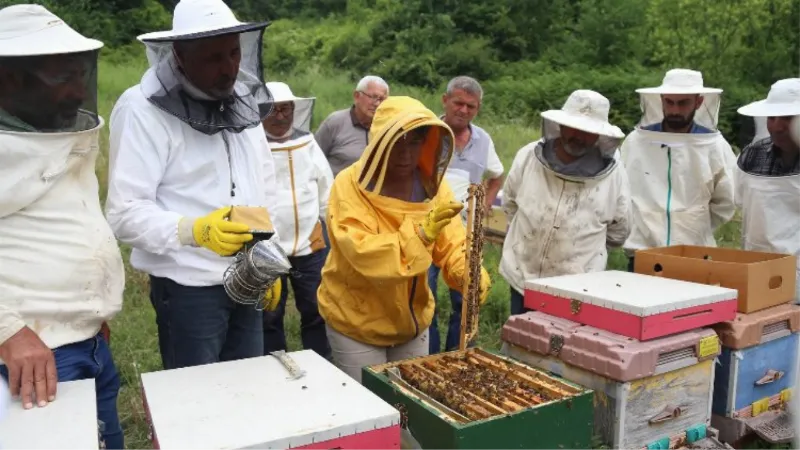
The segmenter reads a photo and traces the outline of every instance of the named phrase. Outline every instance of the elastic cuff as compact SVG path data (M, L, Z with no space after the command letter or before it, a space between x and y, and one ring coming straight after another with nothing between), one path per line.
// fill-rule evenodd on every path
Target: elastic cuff
M194 220L186 218L181 218L178 224L178 232L179 242L184 246L192 246L197 247L198 245L193 235L193 230Z

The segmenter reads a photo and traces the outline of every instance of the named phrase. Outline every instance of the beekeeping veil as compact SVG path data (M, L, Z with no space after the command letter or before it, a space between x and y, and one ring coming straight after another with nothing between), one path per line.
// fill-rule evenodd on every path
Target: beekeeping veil
M661 86L648 88L640 88L635 91L640 94L640 105L643 115L637 127L644 128L656 124L661 124L664 118L662 95L671 94L696 94L704 97L701 105L694 113L693 122L712 131L718 131L718 117L720 108L722 89L704 87L702 73L698 71L683 69L672 69L666 73Z
M151 67L142 78L141 89L150 102L201 132L210 135L225 130L236 133L260 125L271 109L271 96L263 81L262 50L262 36L269 22L251 23L240 23L222 0L182 0L175 6L172 30L148 33L137 38L146 45L147 57ZM176 56L175 45L191 45L191 51L204 52L204 39L235 35L240 37L240 55L239 70L230 92L213 95L200 89L191 81L196 74L187 73L180 67ZM229 54L222 58L231 58Z
M735 177L735 196L737 203L742 209L742 246L746 250L783 253L797 256L796 298L800 302L800 240L797 233L800 228L800 173L782 176L765 176L746 172L742 166L743 158L740 156L738 170ZM795 116L794 123L800 118L800 78L781 80L773 84L766 99L742 107L737 111L742 115L754 117L756 123L769 117Z
M264 128L272 149L301 146L311 141L313 137L310 130L315 98L306 98L296 97L286 83L280 82L269 82L265 84L273 99L273 107L271 112L264 120Z
M536 155L545 167L554 172L560 177L577 180L604 176L616 165L615 153L625 135L621 129L609 123L608 118L610 107L610 101L600 94L590 90L576 90L568 98L561 109L542 112L542 131L544 142L536 148ZM590 148L573 148L571 152L580 151L578 159L571 163L563 163L555 154L556 141L562 138L562 127L568 127L598 136L596 141ZM569 142L562 142L567 148L571 147Z
M0 9L0 130L22 133L58 133L84 131L96 128L101 124L97 112L97 60L99 51L103 44L98 41L84 37L42 6L22 4Z

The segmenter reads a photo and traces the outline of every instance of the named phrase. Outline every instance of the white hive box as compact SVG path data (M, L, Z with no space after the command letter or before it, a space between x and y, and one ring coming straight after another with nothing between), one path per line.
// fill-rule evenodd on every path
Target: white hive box
M163 449L320 448L400 448L400 415L398 411L313 351L305 350L288 354L306 375L293 381L284 366L275 357L267 356L143 374L141 378L145 405L152 426L154 447Z
M526 282L524 302L527 308L643 341L686 331L733 319L736 314L738 292L732 289L621 271L604 271L531 280Z
M0 423L0 449L98 449L99 445L98 423L97 419L95 385L94 379L58 383L56 400L41 409L37 406L29 410L24 410L19 399L13 400Z

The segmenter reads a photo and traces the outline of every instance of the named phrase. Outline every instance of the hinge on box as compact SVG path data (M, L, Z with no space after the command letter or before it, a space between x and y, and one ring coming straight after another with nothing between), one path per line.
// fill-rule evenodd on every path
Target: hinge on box
M752 403L752 412L751 414L753 418L769 410L769 401L771 400L767 397Z
M571 309L571 313L573 314L577 314L580 312L581 308L581 302L578 300L576 300L572 299L570 303Z
M657 441L651 443L647 445L647 449L652 450L668 450L670 446L670 439L668 438L664 438Z
M686 430L686 439L688 443L692 443L705 438L707 434L707 429L705 424L701 424L692 427Z

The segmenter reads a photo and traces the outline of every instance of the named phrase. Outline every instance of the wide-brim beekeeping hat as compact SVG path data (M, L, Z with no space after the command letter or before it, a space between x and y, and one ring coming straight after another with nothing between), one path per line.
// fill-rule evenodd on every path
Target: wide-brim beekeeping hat
M182 0L176 5L173 16L173 26L171 30L153 32L140 35L137 39L143 42L168 42L199 39L223 35L244 33L265 28L269 25L269 21L248 23L237 20L231 9L221 0Z
M38 56L87 52L97 50L103 47L103 42L87 38L76 31L68 25L64 21L42 6L29 4L19 4L0 9L0 57L11 57Z

